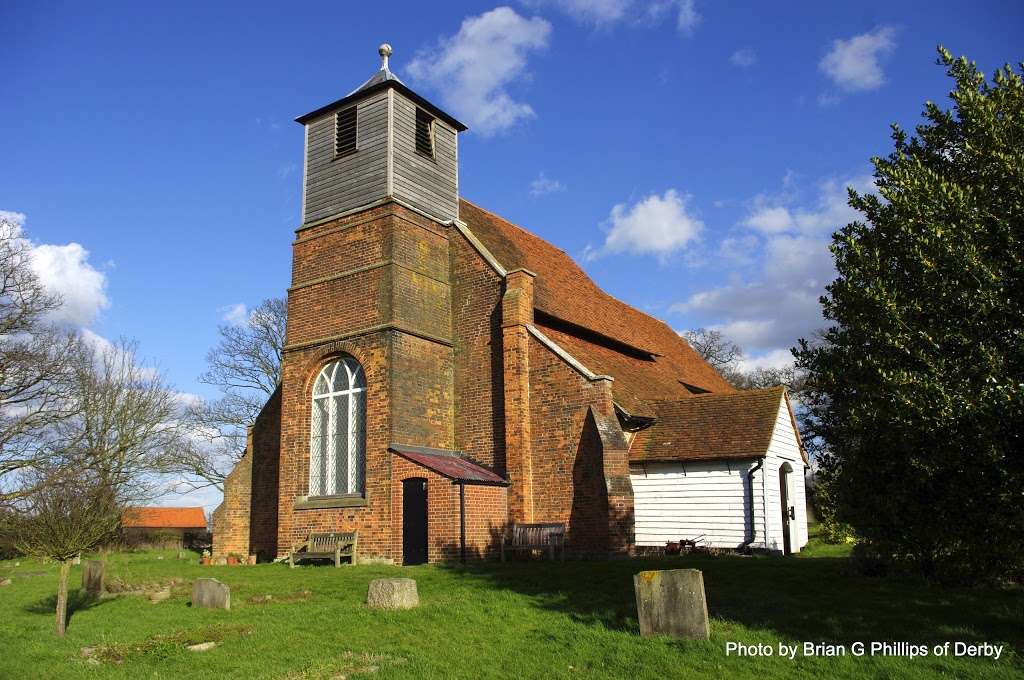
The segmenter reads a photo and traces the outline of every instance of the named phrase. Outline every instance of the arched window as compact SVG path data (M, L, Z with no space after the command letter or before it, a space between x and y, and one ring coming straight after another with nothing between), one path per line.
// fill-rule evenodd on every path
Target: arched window
M309 496L322 496L346 494L362 494L365 474L365 442L366 382L363 369L355 359L346 357L329 364L322 369L314 384L312 395L311 445L309 491Z

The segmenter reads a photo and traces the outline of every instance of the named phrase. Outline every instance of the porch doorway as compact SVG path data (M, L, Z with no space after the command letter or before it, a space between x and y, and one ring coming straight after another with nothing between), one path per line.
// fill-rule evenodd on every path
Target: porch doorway
M789 483L789 475L792 471L792 466L787 462L781 465L779 469L779 482L780 488L779 492L783 535L783 551L784 555L789 555L792 553L791 532L791 522L795 517L795 508L790 504Z
M403 565L410 565L424 564L428 559L428 516L427 479L418 477L403 480Z

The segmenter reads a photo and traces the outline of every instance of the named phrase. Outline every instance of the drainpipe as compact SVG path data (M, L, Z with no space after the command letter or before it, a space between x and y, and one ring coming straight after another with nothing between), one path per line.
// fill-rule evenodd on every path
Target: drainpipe
M753 467L747 473L749 503L749 515L751 530L750 539L741 544L739 550L745 550L756 540L756 525L754 505L754 476L757 471L762 468L765 458L759 458Z

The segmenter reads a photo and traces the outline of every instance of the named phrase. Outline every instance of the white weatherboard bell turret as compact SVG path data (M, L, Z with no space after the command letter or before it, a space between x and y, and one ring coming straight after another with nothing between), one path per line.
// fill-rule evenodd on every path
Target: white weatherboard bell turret
M395 198L442 221L458 218L458 161L457 136L466 126L410 89L389 68L389 58L394 53L390 44L384 43L377 48L381 59L380 69L364 83L345 97L295 119L305 127L305 148L302 223L308 225L389 198Z

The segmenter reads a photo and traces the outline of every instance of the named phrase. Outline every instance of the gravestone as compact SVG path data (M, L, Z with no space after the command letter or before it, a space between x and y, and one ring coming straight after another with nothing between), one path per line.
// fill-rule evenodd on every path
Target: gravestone
M105 562L97 560L87 560L83 566L82 573L82 585L86 592L92 596L99 596L104 591L105 571Z
M641 636L668 635L684 638L709 639L709 626L702 572L695 569L677 569L673 570L639 572L634 577L634 585Z
M215 579L209 578L201 578L194 581L192 593L192 605L196 607L230 609L230 590L227 585Z
M172 595L170 588L166 588L161 590L150 592L148 597L149 597L150 602L155 603L161 602L165 600L170 599Z
M419 603L416 580L408 578L391 578L389 579L374 579L369 583L366 604L372 608L395 609L407 609L416 607Z

